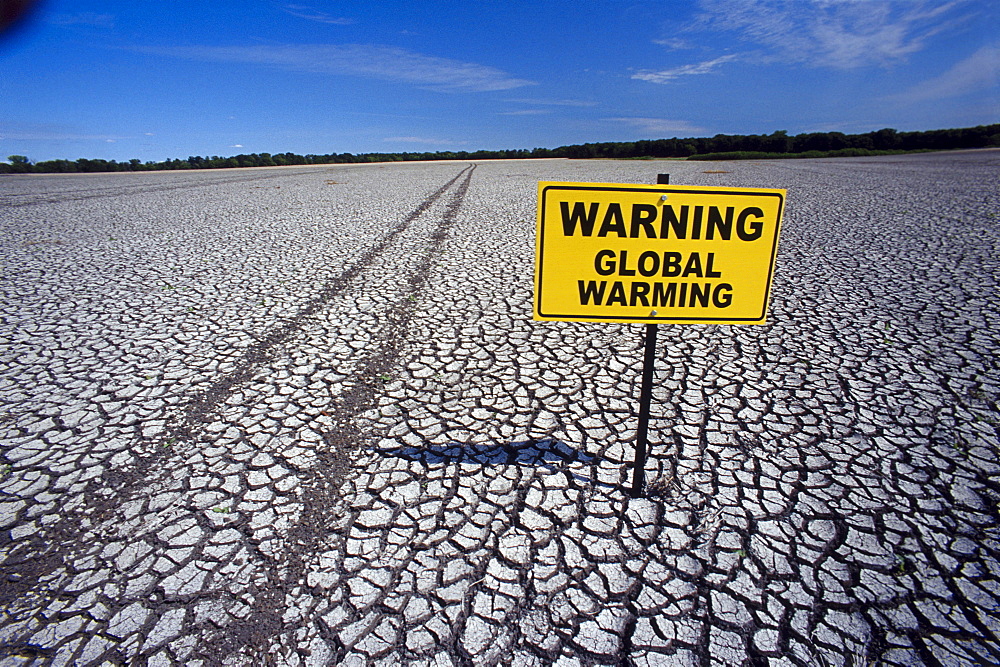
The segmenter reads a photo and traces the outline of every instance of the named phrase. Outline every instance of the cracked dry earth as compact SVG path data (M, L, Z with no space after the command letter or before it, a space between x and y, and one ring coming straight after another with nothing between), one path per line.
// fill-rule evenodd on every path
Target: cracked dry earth
M980 151L890 158L726 163L535 161L338 166L209 172L9 177L0 180L2 355L0 359L0 665L899 665L971 665L1000 663L1000 425L1000 151ZM673 183L788 188L787 206L768 326L660 326L646 498L628 498L642 348L640 325L541 323L531 321L535 197L538 180L650 183L667 171Z

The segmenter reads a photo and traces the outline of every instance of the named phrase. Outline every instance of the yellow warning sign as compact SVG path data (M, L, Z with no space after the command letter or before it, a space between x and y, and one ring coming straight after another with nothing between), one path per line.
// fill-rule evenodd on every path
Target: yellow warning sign
M652 323L761 324L765 322L786 190L777 189L552 182L540 182L538 198L534 315L537 320Z

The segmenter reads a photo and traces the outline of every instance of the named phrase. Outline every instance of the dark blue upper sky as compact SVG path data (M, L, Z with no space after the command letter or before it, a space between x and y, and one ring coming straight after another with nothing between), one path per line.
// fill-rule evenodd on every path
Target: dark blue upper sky
M319 0L267 1L48 0L19 29L0 39L0 157L21 153L35 160L82 157L154 160L201 155L461 150L548 147L576 143L727 134L822 131L864 132L885 127L914 131L1000 122L1000 24L997 0L702 0L687 2L594 0L341 2Z

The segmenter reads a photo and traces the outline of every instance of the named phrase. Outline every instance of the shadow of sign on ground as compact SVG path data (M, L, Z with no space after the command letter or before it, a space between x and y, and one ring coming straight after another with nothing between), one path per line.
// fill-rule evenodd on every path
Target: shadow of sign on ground
M371 447L372 452L423 464L427 466L455 464L536 466L547 468L554 472L562 471L581 483L615 489L620 486L598 481L591 476L584 475L569 468L575 465L589 466L598 464L602 458L573 447L557 439L548 437L538 439L534 438L501 444L470 444L453 442L442 445L391 447Z

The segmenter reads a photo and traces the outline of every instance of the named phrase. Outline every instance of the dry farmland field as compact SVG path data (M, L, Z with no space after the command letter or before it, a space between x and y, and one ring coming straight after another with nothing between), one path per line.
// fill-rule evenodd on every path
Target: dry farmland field
M988 150L881 158L704 163L669 161L521 161L382 164L194 172L4 176L0 186L0 665L826 665L971 665L1000 663L1000 152ZM645 498L628 497L643 343L641 325L533 322L531 314L537 181L653 183L661 171L675 184L786 188L789 194L766 326L660 326Z

